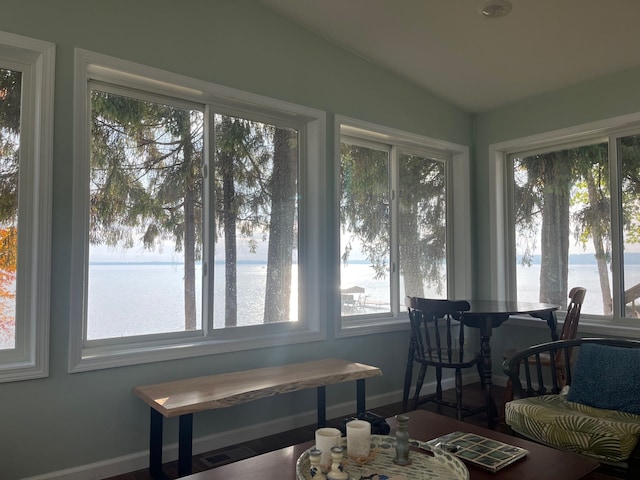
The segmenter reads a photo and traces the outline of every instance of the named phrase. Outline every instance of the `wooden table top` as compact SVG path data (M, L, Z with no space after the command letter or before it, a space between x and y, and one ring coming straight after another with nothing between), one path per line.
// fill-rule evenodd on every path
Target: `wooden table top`
M171 417L219 408L223 408L274 395L372 377L383 374L377 367L335 358L321 360L199 377L133 388L133 393L165 417Z
M471 480L540 480L576 480L584 477L598 467L598 462L590 458L557 450L522 439L422 410L409 413L409 437L425 441L455 431L471 432L524 448L530 452L527 457L495 473L485 471L473 466L469 466ZM259 478L263 480L296 480L295 464L300 455L315 442L311 441L285 448L188 476L183 480L218 480ZM394 422L390 420L392 427Z
M544 303L515 301L493 300L479 300L468 300L471 308L468 312L464 312L464 315L480 315L503 314L510 315L536 313L558 310L558 305Z
M484 329L489 329L482 334L490 334L490 329L499 327L512 315L531 315L549 321L549 316L555 325L555 311L560 307L552 304L515 301L483 300L469 300L470 310L462 313L462 322L468 327ZM554 331L556 326L549 324ZM551 333L553 338L554 332Z

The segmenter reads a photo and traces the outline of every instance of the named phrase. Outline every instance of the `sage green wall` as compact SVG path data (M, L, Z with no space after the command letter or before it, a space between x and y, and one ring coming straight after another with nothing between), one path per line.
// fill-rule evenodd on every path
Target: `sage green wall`
M472 186L474 228L475 290L478 297L490 297L490 244L489 231L485 226L489 225L489 164L488 151L491 144L497 143L607 119L640 111L640 68L630 70L587 82L547 94L538 96L486 113L474 116L473 127L474 162L472 162L472 178L476 179ZM502 353L506 347L522 347L549 340L548 331L544 328L533 329L507 323L495 332L492 341L492 351ZM494 372L501 374L501 355L494 355Z
M75 46L223 85L328 111L328 134L333 131L332 118L336 113L469 146L471 138L471 116L406 82L272 14L254 2L238 0L55 0L2 0L0 7L0 30L56 43L56 57L50 377L44 379L0 384L0 479L12 480L60 470L147 450L149 411L131 392L133 386L192 376L332 356L348 358L380 366L385 374L366 385L371 396L400 391L406 348L406 331L275 348L73 374L67 373L69 323L70 255L73 131L73 58ZM196 437L313 410L316 401L312 391L259 401L219 413L198 414L194 425ZM329 404L353 398L353 389L346 387L328 390ZM177 424L173 419L165 423L166 443L176 441ZM326 151L332 152L333 141L329 135ZM398 345L390 353L389 345Z

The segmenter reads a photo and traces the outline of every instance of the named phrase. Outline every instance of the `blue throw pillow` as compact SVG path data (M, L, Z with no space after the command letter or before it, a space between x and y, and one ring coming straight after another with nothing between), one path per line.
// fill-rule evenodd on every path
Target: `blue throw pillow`
M627 348L596 344L583 344L580 349L567 400L598 408L621 411L640 415L640 348Z

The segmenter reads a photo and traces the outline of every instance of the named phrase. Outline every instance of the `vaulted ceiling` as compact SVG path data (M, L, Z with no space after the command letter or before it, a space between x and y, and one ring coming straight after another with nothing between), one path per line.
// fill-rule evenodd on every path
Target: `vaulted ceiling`
M512 8L508 15L497 18L488 18L479 12L479 7L487 0L257 0L263 5L333 43L401 76L469 112L483 112L536 95L640 66L640 0L511 0Z

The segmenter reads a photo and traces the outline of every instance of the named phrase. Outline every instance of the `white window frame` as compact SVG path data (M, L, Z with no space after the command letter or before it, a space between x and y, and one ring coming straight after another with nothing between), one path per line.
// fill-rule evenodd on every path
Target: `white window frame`
M47 377L49 372L50 267L51 251L51 202L52 180L54 85L55 73L55 44L7 33L0 31L0 67L22 72L22 85L19 178L18 253L17 272L15 324L15 348L0 351L0 382L6 382Z
M490 243L489 262L491 297L498 299L516 299L515 235L513 225L513 176L509 169L509 156L516 154L520 155L535 151L537 153L575 147L591 143L608 140L611 175L617 178L616 137L640 133L640 112L604 120L493 144L489 148L490 233ZM581 314L580 331L589 334L640 337L640 327L636 319L621 317L619 306L614 302L614 317ZM613 281L614 291L619 289L621 282L619 237L616 224L622 218L617 203L617 184L611 183L612 214L614 225L612 231L612 260L614 268ZM518 323L539 327L539 321L524 317L516 319Z
M398 156L398 151L423 155L429 158L443 160L446 166L447 184L447 236L451 241L447 249L447 295L451 298L472 298L471 251L469 147L344 116L336 115L335 125L334 166L334 183L337 187L335 203L339 206L340 164L340 147L342 136L353 137L366 141L390 146L390 177L396 179L398 166L393 157ZM365 315L341 316L341 310L339 290L340 278L339 259L340 231L339 216L336 212L335 242L336 246L335 263L333 302L337 336L345 337L392 331L407 328L408 323L398 319L407 320L406 315L399 307L404 293L399 291L399 273L394 273L391 277L391 312L377 315ZM397 212L397 200L391 197L392 219L391 229L393 238L398 239ZM397 270L399 255L397 241L393 241L391 248L391 268Z
M322 278L326 271L327 257L321 239L311 233L321 231L323 212L321 206L325 205L326 165L325 161L326 129L325 112L221 86L146 66L76 48L75 57L74 150L71 311L69 373L189 357L322 340L326 338L326 318L321 307L324 303ZM299 207L299 309L298 322L284 323L215 330L206 322L207 302L203 297L203 329L190 332L180 332L103 341L87 341L85 337L86 307L89 244L88 231L90 103L89 90L91 82L102 82L203 106L205 116L211 120L214 113L223 113L297 129L300 137L299 149L301 158L299 181L301 196ZM208 162L212 153L206 145L212 141L212 132L205 133L205 156ZM206 263L212 264L213 256L206 253L202 270L206 272Z

